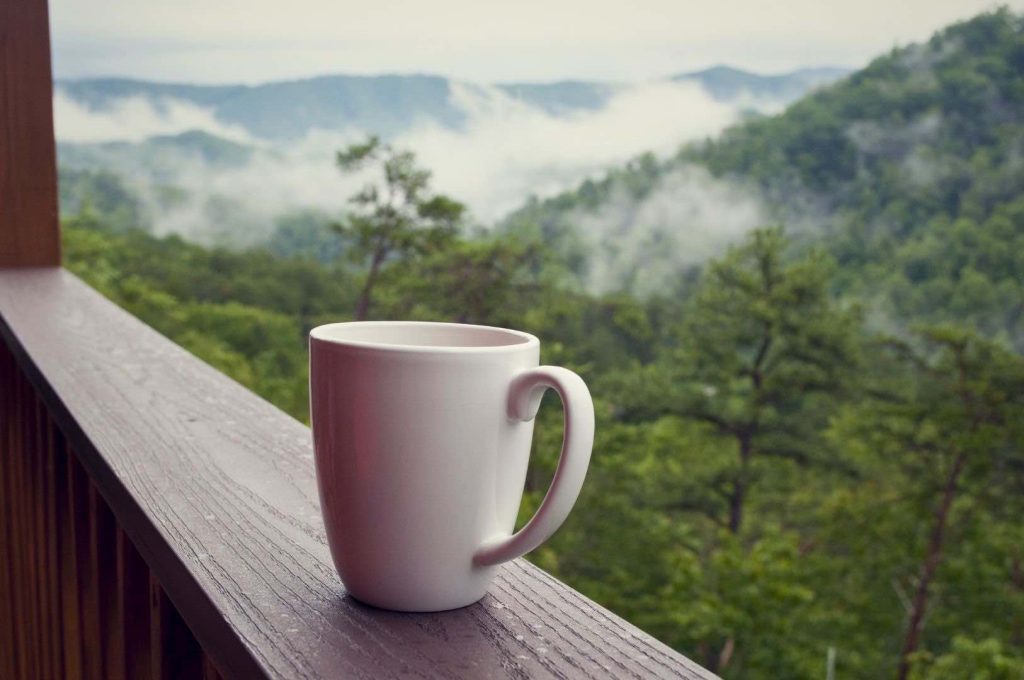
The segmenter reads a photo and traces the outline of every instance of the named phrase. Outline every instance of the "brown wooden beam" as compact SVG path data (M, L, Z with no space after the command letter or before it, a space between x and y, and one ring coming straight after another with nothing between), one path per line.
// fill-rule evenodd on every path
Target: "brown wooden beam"
M56 160L52 104L52 82L47 0L0 0L0 266L59 266L60 260Z

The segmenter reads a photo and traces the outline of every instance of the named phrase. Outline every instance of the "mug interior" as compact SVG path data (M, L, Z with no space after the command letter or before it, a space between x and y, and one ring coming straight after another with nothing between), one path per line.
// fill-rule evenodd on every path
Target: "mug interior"
M495 327L438 322L372 321L368 322L350 322L327 324L312 329L310 335L313 339L347 345L370 347L407 349L426 348L432 349L499 348L538 343L534 336L523 332Z

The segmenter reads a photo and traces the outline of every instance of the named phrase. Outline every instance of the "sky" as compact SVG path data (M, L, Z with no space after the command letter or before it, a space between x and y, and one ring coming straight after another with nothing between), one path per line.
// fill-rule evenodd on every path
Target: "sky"
M59 78L125 76L165 81L207 83L253 83L326 74L433 73L476 82L549 81L566 79L641 81L724 63L762 73L776 73L802 67L826 65L858 67L892 47L926 39L935 29L998 6L981 0L860 0L838 3L828 0L542 0L365 0L359 3L324 0L50 0L55 75ZM1024 0L1006 2L1015 11L1024 11Z

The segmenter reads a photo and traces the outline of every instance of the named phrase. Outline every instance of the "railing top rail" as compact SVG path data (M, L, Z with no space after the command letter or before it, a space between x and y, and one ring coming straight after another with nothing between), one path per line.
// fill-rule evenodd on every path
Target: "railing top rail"
M522 559L504 567L489 595L475 606L440 614L399 614L368 608L347 597L331 563L320 516L309 429L138 321L63 269L0 269L0 332L121 523L161 582L202 646L228 675L249 678L529 677L708 678L713 675Z

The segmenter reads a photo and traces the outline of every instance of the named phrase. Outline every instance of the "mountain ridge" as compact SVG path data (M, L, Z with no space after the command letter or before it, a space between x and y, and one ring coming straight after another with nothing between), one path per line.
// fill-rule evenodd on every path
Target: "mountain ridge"
M637 84L610 81L560 80L549 82L502 82L485 84L453 79L438 75L420 73L365 75L333 74L247 85L239 84L207 85L116 77L57 79L54 90L91 110L106 111L128 98L143 97L160 111L168 100L181 100L211 110L220 122L241 126L253 136L271 140L294 140L314 129L337 129L344 127L371 129L387 138L427 119L457 131L466 123L466 114L452 99L453 87L465 88L474 93L497 92L551 115L560 116L597 111L607 104L613 95ZM764 75L729 67L714 67L652 81L657 82L695 82L721 101L731 101L748 89L756 99L773 99L786 103L824 80L824 76L812 79L806 74L828 68L837 79L843 72L832 67L803 69L781 74ZM728 69L729 83L725 83L722 68Z
M409 80L425 79L503 87L541 87L589 85L620 86L630 82L618 80L595 80L580 78L559 78L552 80L515 80L475 81L426 72L388 72L373 74L360 74L337 72L293 78L276 79L252 83L195 83L183 80L153 80L129 76L107 75L66 78L61 76L54 80L55 86L73 85L87 83L99 83L117 86L143 86L155 88L177 88L197 91L218 91L249 90L285 84L320 82L335 80ZM673 73L665 76L648 79L654 81L684 79L698 79L715 76L726 73L755 80L759 79L774 80L813 75L832 75L838 78L857 69L847 67L827 65L801 67L777 72L765 73L720 63L703 68Z
M746 95L756 97L797 98L815 87L835 81L851 73L853 69L834 66L822 66L801 68L776 74L761 74L723 64L719 64L708 68L695 71L681 73L670 76L673 81L698 81L714 98L728 100Z
M928 315L940 298L957 307L958 319L1024 349L1024 294L1017 261L995 244L1021 243L1017 252L1024 252L1024 27L1024 17L1000 9L948 27L927 41L894 50L834 85L809 94L780 113L742 122L707 140L684 145L676 155L663 160L648 154L579 185L575 190L528 202L504 221L503 228L538 233L573 261L599 260L600 272L619 272L621 285L629 287L638 273L669 272L671 276L648 281L643 293L662 292L684 284L687 262L680 256L708 244L693 238L716 237L719 253L734 243L741 228L725 229L729 213L746 197L752 207L744 213L746 229L782 222L806 245L822 246L844 269L837 285L866 299L881 326L888 317L942 322L948 318ZM994 249L969 262L961 254L974 241L984 241ZM703 213L692 208L716 190L728 198ZM982 302L973 292L977 288L996 292ZM586 282L587 271L576 272Z

